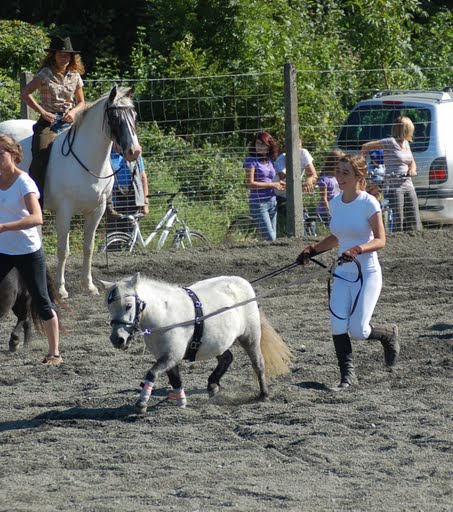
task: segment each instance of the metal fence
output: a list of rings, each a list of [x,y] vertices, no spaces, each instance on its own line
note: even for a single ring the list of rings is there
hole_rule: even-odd
[[[325,71],[295,70],[288,66],[284,69],[269,73],[127,81],[121,85],[135,85],[139,135],[148,177],[150,192],[185,190],[174,199],[181,218],[193,229],[202,231],[214,245],[224,243],[230,226],[238,218],[248,222],[248,192],[245,186],[245,175],[242,166],[250,136],[258,131],[270,131],[286,149],[289,156],[289,168],[294,171],[293,180],[295,187],[289,187],[287,217],[283,219],[281,209],[278,232],[279,236],[324,234],[326,230],[316,211],[320,190],[303,194],[299,186],[297,140],[299,130],[305,147],[313,157],[315,167],[320,175],[327,156],[333,147],[339,130],[351,108],[360,100],[371,97],[389,80],[392,70],[350,71]],[[150,215],[140,222],[144,234],[150,233],[167,209],[166,199],[160,196],[150,200]],[[115,81],[86,81],[86,97],[93,100],[109,90]],[[52,251],[53,215],[46,212],[46,249]],[[80,249],[80,217],[73,220],[72,251]],[[402,70],[395,70],[403,87],[412,87],[414,78],[408,71],[406,80]],[[256,237],[253,226],[245,225],[234,237]],[[98,237],[99,245],[105,236],[104,226],[100,226]],[[433,84],[424,84],[429,89],[440,89],[433,79]],[[423,120],[425,130],[429,130],[430,119]]]

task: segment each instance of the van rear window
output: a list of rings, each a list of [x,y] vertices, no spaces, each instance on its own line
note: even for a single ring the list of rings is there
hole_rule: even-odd
[[[413,107],[401,105],[363,105],[351,112],[345,123],[340,130],[337,143],[338,147],[346,151],[359,151],[364,143],[374,140],[385,138],[391,136],[391,127],[394,121],[398,116],[404,115],[412,119],[415,127],[414,138],[411,147],[413,152],[422,152],[428,149],[429,144],[431,121],[431,111],[427,108]]]

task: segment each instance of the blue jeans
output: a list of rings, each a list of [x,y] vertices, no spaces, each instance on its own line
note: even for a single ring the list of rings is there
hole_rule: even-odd
[[[275,199],[270,201],[265,201],[261,202],[257,201],[250,201],[250,213],[263,238],[268,241],[275,241],[276,236],[277,203]]]

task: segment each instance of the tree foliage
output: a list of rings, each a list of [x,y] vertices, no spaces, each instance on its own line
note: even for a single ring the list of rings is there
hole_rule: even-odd
[[[155,93],[149,80],[188,77],[261,73],[257,87],[274,90],[278,102],[282,97],[281,69],[286,61],[294,62],[298,71],[301,121],[313,126],[322,124],[325,116],[341,116],[360,96],[359,92],[388,88],[438,86],[449,84],[453,23],[451,11],[446,8],[448,2],[421,0],[323,0],[180,0],[121,0],[109,5],[100,0],[80,0],[76,3],[65,0],[49,0],[45,10],[39,2],[28,0],[13,0],[0,6],[0,17],[16,17],[19,21],[0,21],[0,74],[15,81],[21,69],[35,71],[49,37],[71,35],[75,47],[80,48],[87,68],[87,97],[99,95],[101,85],[90,89],[90,79],[137,80],[136,97],[151,98]],[[188,91],[174,86],[176,96],[197,96],[210,97],[212,83],[193,80]],[[274,114],[274,127],[280,132],[283,113],[282,105],[270,99],[263,106]],[[206,99],[200,99],[197,106],[203,115],[216,110]],[[159,110],[144,106],[141,114],[151,120],[158,120]],[[218,113],[241,106],[227,99]],[[321,95],[325,104],[324,114],[312,107]],[[236,84],[236,91],[246,97],[248,92],[243,84]],[[229,90],[217,91],[219,96],[229,97]],[[378,70],[374,73],[363,74],[358,70]],[[444,68],[430,73],[427,67]],[[12,100],[8,113],[16,110]],[[324,134],[307,133],[310,138]]]

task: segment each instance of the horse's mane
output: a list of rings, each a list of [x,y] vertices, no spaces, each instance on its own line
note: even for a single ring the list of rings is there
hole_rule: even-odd
[[[151,287],[158,287],[160,292],[164,293],[167,291],[173,291],[180,288],[179,285],[155,279],[150,278],[145,276],[140,276],[137,286],[137,288],[150,286]]]
[[[74,122],[73,125],[76,129],[82,123],[87,114],[91,109],[96,107],[99,103],[104,102],[107,100],[110,94],[110,90],[109,92],[103,95],[95,101],[86,103],[84,108],[78,113]],[[119,106],[133,106],[133,103],[131,99],[128,95],[130,88],[126,87],[117,87],[117,94],[115,100],[115,104]]]

